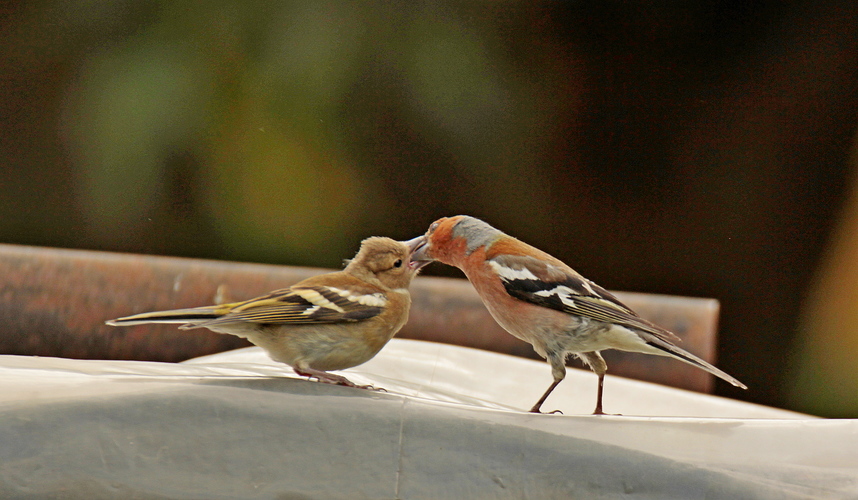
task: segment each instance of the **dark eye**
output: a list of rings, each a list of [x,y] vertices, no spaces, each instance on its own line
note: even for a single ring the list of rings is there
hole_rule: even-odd
[[[396,269],[397,268],[401,267],[403,262],[402,259],[399,259],[395,261],[393,265]]]

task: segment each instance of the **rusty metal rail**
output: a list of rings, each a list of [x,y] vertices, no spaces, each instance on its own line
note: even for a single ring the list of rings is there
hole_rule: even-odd
[[[36,355],[88,359],[115,359],[177,361],[249,345],[242,339],[205,330],[179,331],[175,325],[144,325],[127,328],[115,328],[104,325],[104,320],[144,311],[205,305],[215,302],[219,291],[238,301],[290,285],[302,279],[328,270],[312,268],[267,265],[0,244],[0,354]],[[413,304],[410,321],[397,336],[448,343],[539,359],[530,346],[508,334],[494,322],[467,280],[419,276],[412,285]],[[618,292],[618,297],[644,317],[673,331],[683,339],[682,347],[714,363],[719,305],[717,300]],[[711,375],[669,358],[605,351],[610,373],[708,393],[714,388]]]

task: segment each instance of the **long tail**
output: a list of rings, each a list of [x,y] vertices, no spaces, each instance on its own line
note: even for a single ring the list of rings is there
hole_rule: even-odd
[[[195,324],[215,319],[223,315],[222,307],[218,306],[207,306],[204,307],[159,311],[138,314],[106,321],[106,325],[117,326],[128,326],[155,323],[162,323],[185,324],[189,328],[193,328]]]
[[[714,375],[735,386],[747,390],[747,386],[732,376],[700,358],[668,342],[666,342],[653,336],[648,335],[646,339],[648,345],[662,351],[662,355],[667,355],[675,358],[702,369]]]

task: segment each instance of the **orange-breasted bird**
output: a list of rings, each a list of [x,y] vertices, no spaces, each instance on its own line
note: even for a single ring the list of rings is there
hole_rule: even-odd
[[[431,225],[410,258],[415,261],[435,260],[461,269],[475,288],[494,319],[512,335],[531,344],[537,353],[549,361],[554,380],[530,411],[537,413],[548,396],[564,378],[566,373],[565,360],[570,353],[582,359],[598,376],[597,400],[594,414],[603,414],[602,398],[606,364],[600,353],[604,349],[614,349],[673,357],[709,372],[738,387],[748,388],[735,378],[674,344],[679,338],[672,333],[642,318],[606,290],[585,278],[558,259],[503,232],[476,218],[461,215],[437,220]]]
[[[287,288],[241,302],[184,309],[144,313],[107,321],[107,325],[124,326],[152,323],[181,323],[180,329],[207,328],[215,332],[230,334],[245,338],[266,351],[272,359],[290,365],[298,375],[316,378],[321,382],[356,387],[354,383],[342,376],[327,372],[357,366],[373,358],[407,322],[411,301],[408,287],[425,262],[409,259],[418,241],[402,242],[382,237],[370,237],[363,241],[359,251],[343,270],[309,278]]]

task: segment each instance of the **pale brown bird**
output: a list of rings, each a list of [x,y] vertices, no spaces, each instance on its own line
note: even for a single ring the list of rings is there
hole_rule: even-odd
[[[289,365],[299,375],[315,378],[322,382],[353,387],[358,387],[346,378],[327,371],[345,369],[359,365],[374,357],[407,322],[411,301],[408,287],[425,262],[409,260],[416,241],[400,242],[384,237],[370,237],[363,241],[359,251],[343,270],[309,278],[287,288],[241,302],[192,308],[144,313],[107,321],[107,325],[126,326],[153,323],[181,323],[180,329],[207,328],[215,332],[239,336],[264,349],[272,359]]]

